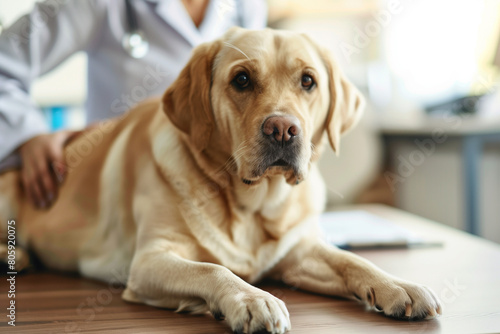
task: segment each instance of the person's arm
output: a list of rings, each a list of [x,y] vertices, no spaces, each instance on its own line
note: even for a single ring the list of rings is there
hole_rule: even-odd
[[[20,155],[22,162],[22,179],[25,190],[37,206],[48,206],[56,195],[57,189],[57,179],[51,167],[55,161],[64,165],[62,158],[63,146],[73,133],[69,131],[63,131],[48,135],[48,127],[40,110],[31,99],[29,93],[33,80],[53,69],[75,52],[91,47],[92,40],[99,37],[99,30],[106,15],[107,0],[81,0],[58,1],[50,0],[42,3],[37,3],[31,13],[22,17],[0,34],[0,161],[14,160],[13,155]]]

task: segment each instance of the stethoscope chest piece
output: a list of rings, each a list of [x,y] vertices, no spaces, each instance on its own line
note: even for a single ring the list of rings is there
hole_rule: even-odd
[[[132,5],[130,0],[125,0],[127,31],[124,35],[122,39],[122,46],[127,53],[134,58],[143,58],[147,53],[149,49],[149,43],[144,35],[143,31],[139,28],[135,10]]]
[[[142,31],[138,30],[134,30],[126,33],[123,37],[122,41],[122,45],[126,52],[131,56],[138,59],[144,57],[147,53],[149,49],[149,43],[142,32]]]

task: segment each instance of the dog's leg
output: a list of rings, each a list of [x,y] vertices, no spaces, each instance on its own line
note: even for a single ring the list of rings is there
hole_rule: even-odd
[[[441,313],[441,306],[437,297],[429,288],[399,279],[384,272],[368,261],[352,253],[342,250],[319,241],[309,241],[304,240],[295,247],[280,263],[272,273],[272,277],[281,279],[286,283],[299,288],[319,293],[344,297],[359,300],[371,307],[392,317],[417,319],[432,318]]]
[[[284,303],[270,294],[250,285],[235,275],[226,268],[216,264],[196,262],[184,259],[162,247],[154,247],[154,242],[148,242],[149,251],[137,251],[133,260],[127,287],[123,294],[123,299],[134,302],[142,302],[154,306],[172,308],[197,312],[210,310],[215,317],[219,318],[223,315],[233,331],[248,333],[253,333],[264,329],[273,333],[284,333],[291,327],[288,312]]]

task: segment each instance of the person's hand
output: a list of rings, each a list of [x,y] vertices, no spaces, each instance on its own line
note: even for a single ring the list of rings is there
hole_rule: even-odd
[[[22,183],[25,191],[36,207],[41,208],[46,208],[50,206],[56,198],[59,185],[63,180],[66,169],[63,153],[63,149],[66,143],[81,132],[64,130],[48,134],[39,135],[27,141],[19,147],[19,151],[22,161]]]

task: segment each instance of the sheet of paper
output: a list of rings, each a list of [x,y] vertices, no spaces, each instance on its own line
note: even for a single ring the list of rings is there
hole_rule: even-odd
[[[320,216],[320,226],[324,233],[325,239],[329,242],[343,248],[352,248],[403,247],[433,245],[440,244],[435,242],[430,242],[412,232],[393,223],[385,219],[365,211],[357,210],[358,211],[334,212],[326,212]]]

